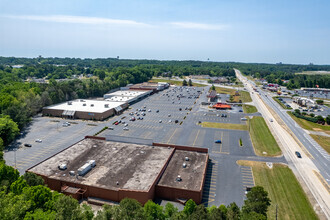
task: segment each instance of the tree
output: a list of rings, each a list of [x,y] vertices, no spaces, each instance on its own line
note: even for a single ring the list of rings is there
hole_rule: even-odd
[[[171,203],[167,203],[165,206],[164,213],[166,218],[170,218],[175,215],[178,211],[178,209]]]
[[[208,219],[208,212],[204,205],[203,204],[199,204],[201,205],[196,206],[193,213],[189,216],[191,220],[192,219]]]
[[[220,206],[222,207],[211,206],[209,209],[209,219],[212,220],[225,220],[226,218],[226,214],[227,210],[225,206],[223,205]]]
[[[3,157],[3,153],[4,147],[2,138],[0,136],[0,163],[3,163],[4,162]]]
[[[58,198],[55,201],[53,205],[53,209],[55,210],[56,214],[56,219],[62,220],[71,219],[77,219],[80,213],[78,201],[74,199],[70,196],[66,196],[62,194],[60,194]]]
[[[144,210],[145,214],[148,219],[165,219],[165,215],[163,213],[163,207],[157,204],[156,204],[151,200],[148,201],[148,202],[144,204]]]
[[[16,181],[19,177],[19,172],[17,170],[10,166],[5,165],[2,161],[0,164],[0,186],[10,187],[11,184]]]
[[[93,210],[92,210],[91,206],[84,204],[82,206],[82,211],[81,213],[82,219],[87,220],[92,220],[94,216]]]
[[[121,201],[118,208],[119,208],[118,213],[115,213],[115,219],[145,219],[145,217],[143,209],[141,205],[137,200],[128,198],[126,198],[122,200]]]
[[[244,206],[242,208],[243,212],[248,213],[254,212],[267,216],[266,214],[271,201],[268,197],[268,193],[265,191],[263,187],[259,186],[254,186],[247,194],[247,198],[244,202]]]
[[[189,79],[188,84],[190,86],[194,85],[192,84],[192,80],[190,79]]]
[[[31,186],[44,185],[44,181],[43,178],[35,174],[30,172],[26,172],[23,176],[23,177],[26,181],[29,186]]]
[[[315,115],[314,113],[311,113],[310,116],[311,117],[313,118]]]
[[[323,105],[324,101],[322,100],[316,100],[316,103],[319,105]]]
[[[227,219],[230,220],[239,220],[240,218],[240,208],[238,207],[236,203],[231,203],[231,204],[227,206]]]
[[[330,115],[328,115],[325,120],[328,125],[330,125]]]
[[[15,137],[19,132],[19,130],[17,124],[7,115],[0,115],[0,139],[1,137],[3,141],[5,146],[9,144]]]
[[[36,186],[28,187],[23,188],[23,192],[22,195],[24,195],[26,200],[31,201],[31,208],[34,209],[40,208],[46,210],[50,207],[48,206],[52,206],[52,193],[48,187],[42,186],[38,185],[40,186]]]
[[[29,212],[27,212],[24,218],[24,220],[55,220],[56,218],[56,214],[55,212],[50,210],[46,211],[41,210],[43,209],[36,209],[36,210]]]
[[[184,79],[182,82],[182,86],[187,86],[188,85],[186,80]]]
[[[325,120],[321,115],[317,115],[319,116],[316,116],[316,118],[318,121],[319,122],[324,122]]]
[[[212,90],[214,90],[215,92],[216,89],[214,85],[215,84],[212,84],[211,89]]]
[[[183,211],[185,214],[189,216],[190,215],[193,213],[197,205],[196,204],[192,199],[189,199],[186,203],[184,208]]]
[[[27,182],[26,182],[22,176],[20,176],[16,181],[12,183],[10,187],[10,191],[12,192],[16,195],[17,195],[21,194],[24,188],[28,186]]]
[[[295,109],[294,111],[296,114],[300,114],[300,110],[299,109]]]

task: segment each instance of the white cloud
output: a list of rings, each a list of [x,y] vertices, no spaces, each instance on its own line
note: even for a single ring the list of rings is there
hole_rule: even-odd
[[[169,24],[179,28],[192,29],[212,30],[223,30],[229,27],[228,25],[216,24],[197,23],[190,22],[171,22]]]
[[[94,17],[76,16],[56,15],[43,16],[27,15],[20,16],[6,15],[8,16],[3,16],[3,17],[15,19],[29,20],[40,21],[50,22],[71,23],[85,24],[102,25],[122,25],[138,27],[151,27],[153,26],[145,23],[139,22],[133,20],[115,19],[104,18]]]

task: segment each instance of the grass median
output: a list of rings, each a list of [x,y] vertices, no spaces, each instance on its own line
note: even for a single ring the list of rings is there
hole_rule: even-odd
[[[243,109],[244,113],[256,113],[257,111],[256,107],[251,105],[243,105]]]
[[[330,154],[330,138],[325,136],[315,135],[314,134],[310,134],[311,137],[322,147]]]
[[[233,124],[225,123],[209,122],[202,122],[201,125],[202,127],[217,128],[223,129],[238,130],[247,130],[248,128],[248,126],[243,124]]]
[[[215,87],[217,93],[222,93],[231,95],[233,98],[233,102],[239,102],[240,100],[244,103],[245,102],[252,102],[252,100],[249,92],[245,91],[239,91],[239,95],[237,96],[235,95],[237,90],[233,89],[226,88],[220,87]]]
[[[249,130],[253,146],[257,155],[262,156],[276,156],[281,155],[281,150],[278,145],[275,139],[271,133],[267,125],[262,117],[256,116],[251,119],[249,119],[249,123],[250,127]],[[263,154],[263,152],[265,152],[268,154]]]
[[[276,206],[277,204],[278,219],[298,219],[308,219],[310,220],[318,218],[301,186],[294,175],[290,168],[284,165],[280,164],[273,164],[272,169],[268,168],[266,164],[262,162],[246,161],[238,161],[237,163],[240,165],[252,167],[253,174],[256,185],[262,186],[268,193],[269,197],[271,200],[271,205],[267,213],[268,219],[275,219],[276,213]]]
[[[328,125],[322,125],[312,122],[305,120],[301,118],[299,118],[293,115],[292,112],[287,112],[301,127],[307,130],[320,131],[322,131],[328,134],[330,134],[330,126]]]

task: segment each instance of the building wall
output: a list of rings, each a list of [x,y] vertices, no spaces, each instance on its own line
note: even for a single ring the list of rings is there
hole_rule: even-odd
[[[103,120],[111,116],[115,113],[113,108],[109,109],[109,110],[102,113],[93,113],[78,111],[75,112],[74,118],[80,119],[95,120]],[[62,117],[62,114],[64,110],[52,109],[43,109],[42,112],[43,116],[47,115],[55,117]],[[123,108],[127,108],[128,104],[126,102],[123,106]]]
[[[156,196],[159,197],[170,200],[183,199],[187,199],[187,200],[191,199],[195,201],[196,204],[200,204],[202,201],[202,191],[195,191],[184,189],[175,188],[166,186],[162,186],[158,185],[156,187]]]

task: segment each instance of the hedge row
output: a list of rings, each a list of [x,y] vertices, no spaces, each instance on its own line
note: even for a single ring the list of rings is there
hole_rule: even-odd
[[[299,118],[303,118],[302,119],[316,123],[318,122],[318,119],[317,118],[313,118],[305,116],[302,115],[295,112],[292,112],[293,115]]]

